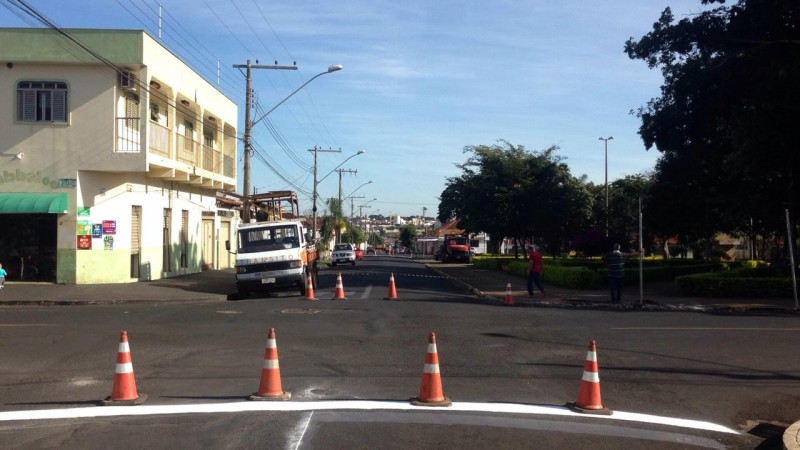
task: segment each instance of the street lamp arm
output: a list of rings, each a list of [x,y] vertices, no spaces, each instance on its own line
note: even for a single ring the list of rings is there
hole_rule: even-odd
[[[333,169],[327,174],[317,181],[317,184],[321,183],[321,182],[340,167],[343,165],[350,159],[361,154],[365,153],[365,150],[359,150],[358,152],[350,156],[343,161]]]
[[[342,65],[333,65],[328,68],[328,70],[318,74],[311,78],[301,85],[290,94],[256,120],[252,122],[251,126],[255,126],[259,122],[265,118],[272,112],[304,87],[317,78],[323,75],[337,71],[342,69]]]

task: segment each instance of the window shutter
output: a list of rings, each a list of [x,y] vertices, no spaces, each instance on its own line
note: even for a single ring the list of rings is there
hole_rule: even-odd
[[[22,90],[21,120],[26,121],[36,121],[36,106],[37,102],[36,97],[36,90]]]
[[[56,122],[67,122],[66,111],[66,91],[57,91],[53,91],[52,104],[52,120]]]

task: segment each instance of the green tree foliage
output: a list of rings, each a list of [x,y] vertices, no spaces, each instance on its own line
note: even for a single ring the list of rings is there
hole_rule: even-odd
[[[415,226],[411,224],[406,224],[399,230],[399,234],[398,239],[403,246],[407,248],[412,247],[417,238],[417,230]]]
[[[591,209],[591,199],[582,179],[577,179],[571,175],[568,167],[556,153],[558,148],[554,146],[538,152],[527,152],[523,146],[515,146],[501,139],[498,144],[490,146],[482,145],[465,147],[464,153],[471,154],[465,163],[456,165],[462,172],[461,176],[448,178],[440,199],[438,219],[443,222],[455,217],[459,218],[460,227],[469,232],[485,232],[496,238],[508,237],[520,240],[534,237],[552,253],[557,253],[562,249],[565,237],[585,227],[589,220]]]
[[[320,233],[322,250],[326,250],[325,246],[340,232],[338,231],[347,226],[343,215],[341,202],[336,198],[334,197],[327,200],[326,204],[330,213],[324,216],[320,225]]]
[[[797,175],[800,170],[800,159],[797,151],[800,133],[797,121],[800,116],[800,3],[795,0],[741,0],[729,6],[720,0],[702,0],[710,9],[677,21],[669,8],[665,9],[651,31],[637,41],[632,38],[625,43],[625,50],[630,58],[643,60],[652,68],[659,68],[665,78],[659,96],[637,111],[641,124],[639,132],[647,148],[656,147],[662,154],[655,168],[653,196],[649,201],[659,219],[660,232],[670,232],[691,239],[708,239],[717,231],[741,231],[747,228],[752,217],[756,227],[767,232],[782,234],[783,209],[789,208],[796,222],[798,214]]]
[[[342,233],[341,238],[342,242],[347,242],[351,243],[358,244],[366,242],[366,236],[362,230],[353,224],[347,221],[346,230]]]

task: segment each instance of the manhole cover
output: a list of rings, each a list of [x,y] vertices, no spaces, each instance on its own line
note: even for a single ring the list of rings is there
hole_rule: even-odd
[[[286,309],[281,311],[282,313],[291,314],[314,314],[320,312],[319,310],[308,308],[294,308],[292,309]]]

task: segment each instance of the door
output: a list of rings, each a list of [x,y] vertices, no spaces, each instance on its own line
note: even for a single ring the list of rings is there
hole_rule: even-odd
[[[229,221],[222,221],[220,224],[220,232],[217,241],[218,269],[225,269],[231,267],[230,252],[226,250],[225,243],[226,241],[230,240],[230,227],[231,225]],[[231,241],[231,248],[235,248],[235,243]]]
[[[214,243],[214,219],[202,219],[202,249],[201,247],[202,266],[203,270],[213,269],[215,265],[214,262],[214,252],[215,248]]]

